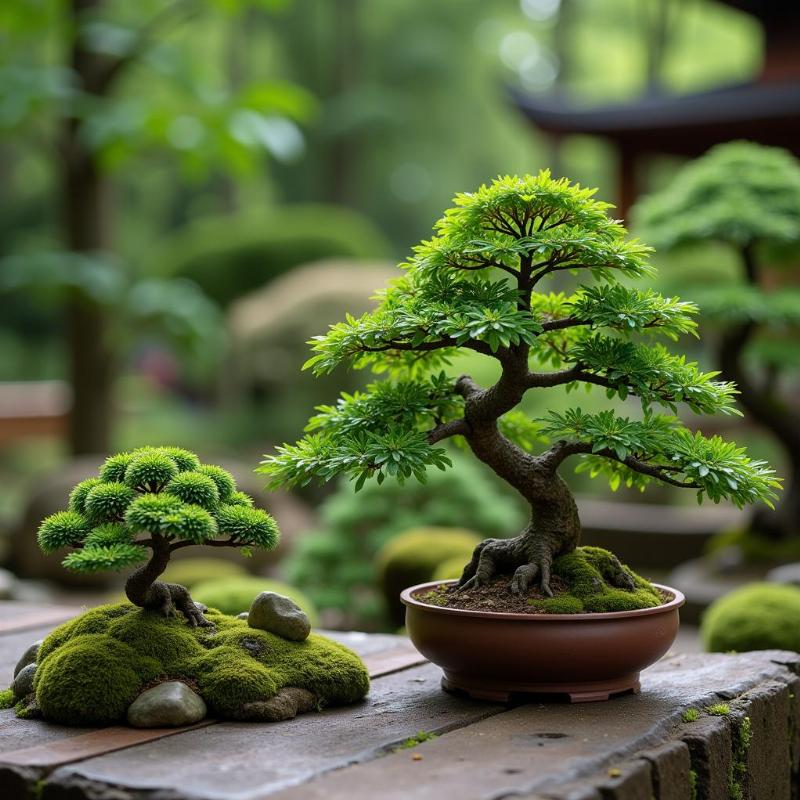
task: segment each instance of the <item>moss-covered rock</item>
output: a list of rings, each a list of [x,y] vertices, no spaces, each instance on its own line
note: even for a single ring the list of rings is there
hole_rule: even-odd
[[[192,595],[195,600],[226,614],[235,615],[244,611],[248,611],[255,597],[262,592],[273,592],[290,598],[299,605],[308,616],[312,626],[319,625],[319,616],[315,605],[304,593],[292,586],[276,580],[255,576],[242,576],[205,581],[192,586]]]
[[[780,649],[800,651],[800,589],[794,586],[762,583],[754,583],[728,594],[711,605],[704,615],[701,626],[701,636],[707,650],[717,652]]]
[[[124,720],[127,708],[146,687],[162,680],[183,680],[195,687],[214,716],[235,719],[245,718],[244,704],[269,700],[285,687],[297,687],[314,693],[321,704],[332,705],[353,702],[363,697],[369,689],[368,673],[358,656],[343,646],[313,633],[305,642],[291,642],[269,633],[249,628],[245,622],[211,609],[207,614],[213,628],[188,628],[179,619],[165,619],[126,603],[97,607],[54,630],[43,642],[34,684],[37,704],[46,719],[63,724],[82,725],[112,724]]]
[[[380,584],[393,624],[398,626],[403,624],[404,608],[399,600],[399,593],[409,586],[431,580],[437,569],[443,562],[460,557],[465,565],[469,560],[475,547],[483,538],[472,530],[431,526],[411,529],[396,536],[381,548],[376,559]]]

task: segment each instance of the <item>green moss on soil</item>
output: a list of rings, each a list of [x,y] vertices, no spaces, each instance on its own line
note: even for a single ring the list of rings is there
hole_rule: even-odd
[[[233,615],[249,610],[254,598],[261,592],[270,591],[289,597],[303,609],[310,619],[312,626],[319,625],[319,615],[314,603],[301,591],[285,583],[271,579],[248,575],[240,577],[223,577],[197,583],[192,589],[192,597],[196,601],[217,609],[223,613]]]
[[[706,612],[701,623],[701,635],[706,649],[712,652],[742,651],[768,649],[780,649],[800,651],[800,588],[794,586],[764,583],[753,583],[731,593],[712,604]]]
[[[36,702],[47,720],[74,725],[103,725],[123,721],[128,706],[149,682],[158,679],[184,679],[197,686],[212,715],[234,719],[240,716],[243,703],[269,699],[285,686],[301,687],[314,692],[325,706],[354,702],[365,695],[369,687],[368,673],[359,658],[344,646],[313,633],[305,642],[291,642],[267,632],[249,628],[245,622],[211,609],[205,614],[215,627],[190,629],[182,619],[163,619],[127,603],[97,607],[54,630],[42,644],[35,681]]]
[[[9,689],[0,690],[0,709],[8,709],[14,707],[14,694],[12,688],[7,688]]]
[[[496,602],[491,610],[555,614],[593,613],[623,611],[660,606],[664,601],[659,591],[646,580],[618,562],[610,552],[601,548],[585,546],[558,558],[553,563],[551,585],[554,591],[554,597],[544,598],[533,590],[531,598],[521,598],[504,593],[510,576],[497,578],[504,586],[502,594],[515,607],[503,608],[501,602]],[[435,605],[468,608],[472,606],[461,604],[461,597],[466,597],[467,593],[455,597],[446,590],[435,590],[424,595],[425,602]],[[635,587],[632,591],[615,585],[622,576],[621,572],[633,579]],[[481,610],[488,610],[484,607],[475,606]],[[468,593],[474,595],[479,589]]]

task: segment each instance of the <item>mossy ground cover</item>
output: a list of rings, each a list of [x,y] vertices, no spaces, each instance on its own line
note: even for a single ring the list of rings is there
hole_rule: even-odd
[[[248,626],[246,622],[210,609],[207,614],[213,628],[189,628],[181,618],[165,619],[127,603],[97,607],[55,629],[42,644],[35,681],[36,702],[47,720],[74,725],[104,725],[123,721],[128,706],[147,685],[160,680],[184,680],[197,688],[213,716],[232,719],[240,718],[244,703],[269,699],[284,687],[295,686],[316,693],[321,705],[337,705],[358,701],[369,689],[368,673],[359,658],[346,647],[313,633],[305,642],[293,642]]]
[[[655,607],[665,602],[658,590],[646,580],[618,562],[610,552],[596,547],[581,547],[556,559],[553,564],[551,586],[554,592],[554,597],[545,597],[535,590],[517,595],[509,591],[510,575],[499,576],[485,586],[458,592],[448,587],[441,587],[418,596],[424,602],[435,605],[471,610],[541,614],[566,614],[612,612]],[[633,581],[634,589],[619,588],[621,569]],[[451,578],[460,577],[454,573]]]

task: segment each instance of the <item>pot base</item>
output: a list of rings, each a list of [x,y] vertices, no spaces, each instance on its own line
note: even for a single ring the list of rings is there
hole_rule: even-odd
[[[573,683],[495,683],[491,681],[465,676],[458,676],[445,672],[441,682],[444,691],[464,693],[473,699],[503,703],[509,703],[513,695],[555,695],[566,696],[570,703],[605,701],[614,696],[630,693],[636,694],[640,692],[639,672],[607,680]]]

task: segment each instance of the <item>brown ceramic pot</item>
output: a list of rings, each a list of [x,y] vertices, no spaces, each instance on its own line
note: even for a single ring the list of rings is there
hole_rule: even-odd
[[[406,606],[406,625],[410,638],[420,653],[444,670],[443,687],[448,690],[461,690],[476,698],[505,702],[514,693],[565,694],[571,702],[606,700],[613,694],[639,691],[639,673],[666,653],[674,641],[679,625],[679,609],[685,601],[681,593],[669,587],[653,584],[673,598],[659,607],[617,612],[573,614],[524,614],[461,610],[425,604],[414,596],[420,592],[446,582],[438,581],[410,587],[401,593],[401,600]]]

